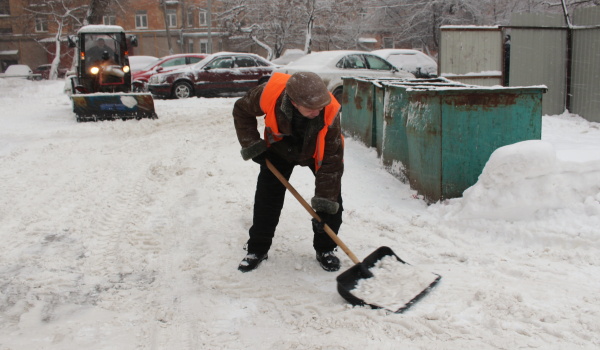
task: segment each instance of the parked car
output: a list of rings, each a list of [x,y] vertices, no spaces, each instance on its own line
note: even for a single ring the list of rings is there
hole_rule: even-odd
[[[33,71],[31,69],[28,65],[19,64],[15,64],[7,67],[4,73],[0,73],[0,77],[5,78],[16,78],[33,79],[34,77]]]
[[[51,64],[42,64],[33,70],[34,75],[35,74],[39,74],[40,75],[33,78],[36,80],[49,79],[49,76],[51,68]],[[58,78],[64,78],[68,70],[67,68],[59,67],[58,70]]]
[[[398,68],[409,72],[413,74],[418,78],[432,78],[437,77],[438,69],[437,62],[432,58],[421,51],[409,49],[383,49],[371,51],[371,53],[376,54],[387,60]]]
[[[409,79],[416,77],[412,74],[404,71],[400,71],[390,63],[384,59],[376,55],[363,51],[348,51],[340,50],[338,51],[325,51],[308,54],[287,65],[277,69],[276,71],[291,74],[301,71],[309,71],[318,74],[324,81],[328,89],[336,98],[341,103],[341,99],[343,91],[343,82],[342,77],[388,77],[402,79],[402,78]]]
[[[176,54],[163,57],[154,61],[132,74],[132,83],[133,91],[145,91],[147,90],[146,86],[151,76],[155,74],[167,72],[181,68],[184,66],[197,63],[206,57],[206,54],[188,53],[184,54]]]
[[[133,73],[137,72],[143,69],[149,65],[156,62],[160,60],[159,58],[154,56],[138,55],[128,56],[130,68],[130,71]]]
[[[196,64],[165,73],[156,74],[151,77],[148,84],[149,91],[157,97],[170,98],[184,98],[196,96],[211,96],[223,94],[242,93],[268,80],[276,66],[270,62],[255,54],[222,52],[209,55],[204,59]]]

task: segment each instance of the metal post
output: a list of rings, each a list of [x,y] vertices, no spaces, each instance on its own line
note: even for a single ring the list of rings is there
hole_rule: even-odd
[[[208,26],[207,39],[208,52],[206,53],[212,54],[213,52],[212,41],[212,37],[211,33],[212,29],[212,4],[211,0],[208,0],[207,3],[207,22]]]

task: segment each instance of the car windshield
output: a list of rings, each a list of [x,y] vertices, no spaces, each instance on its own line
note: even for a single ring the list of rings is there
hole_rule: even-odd
[[[186,64],[186,60],[185,57],[176,57],[171,59],[170,59],[160,64],[160,66],[165,67],[169,67],[173,66],[184,65]]]
[[[365,55],[366,60],[370,69],[379,70],[391,70],[393,69],[392,65],[381,58],[373,55]]]
[[[415,70],[417,67],[429,64],[431,64],[414,54],[393,54],[388,57],[388,59],[391,63],[399,67],[402,67],[406,69],[410,69]]]
[[[228,69],[233,68],[233,65],[234,61],[232,57],[228,56],[224,56],[222,57],[217,57],[206,65],[206,68],[217,69]]]
[[[352,55],[348,55],[342,58],[336,65],[336,67],[340,68],[349,69],[363,69],[367,68],[366,63],[363,58],[363,55],[353,54]]]
[[[86,60],[92,64],[97,61],[113,60],[115,64],[120,64],[120,47],[119,36],[115,34],[87,34],[85,37],[85,42]]]
[[[150,70],[153,66],[157,64],[158,61],[159,63],[159,60],[155,60],[157,61],[154,61],[148,64],[141,69],[142,70]]]
[[[200,69],[203,67],[215,57],[214,55],[207,55],[206,57],[198,62],[194,65],[193,66],[194,69]]]

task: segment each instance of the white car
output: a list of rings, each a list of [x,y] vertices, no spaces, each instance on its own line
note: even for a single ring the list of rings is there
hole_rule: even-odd
[[[129,60],[130,68],[132,74],[137,72],[149,65],[160,60],[158,57],[150,56],[138,55],[128,56]]]
[[[32,79],[34,76],[33,72],[29,66],[20,64],[16,64],[14,65],[8,66],[5,72],[0,75],[1,77],[8,78],[17,78]]]
[[[376,54],[387,60],[401,70],[407,71],[413,74],[418,78],[433,78],[438,76],[438,69],[437,62],[432,58],[421,51],[409,49],[383,49],[371,51],[371,53]]]
[[[328,89],[336,98],[341,104],[343,89],[343,82],[342,77],[359,77],[380,78],[385,77],[401,79],[415,79],[414,75],[405,71],[401,71],[384,59],[378,56],[365,51],[359,51],[340,50],[336,51],[325,51],[308,54],[287,65],[277,69],[275,71],[290,74],[303,71],[313,72],[319,75],[324,81]]]
[[[299,49],[287,49],[280,57],[272,60],[271,62],[278,65],[285,65],[290,63],[306,55],[304,51]]]

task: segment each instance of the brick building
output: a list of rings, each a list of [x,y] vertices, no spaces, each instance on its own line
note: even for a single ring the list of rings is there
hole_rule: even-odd
[[[220,11],[221,1],[215,0],[120,0],[123,7],[117,6],[102,8],[101,22],[92,24],[106,24],[122,26],[128,34],[135,34],[140,45],[132,50],[132,55],[146,55],[159,57],[174,53],[200,52],[207,53],[228,50],[228,34],[218,30],[214,14]],[[84,21],[90,0],[67,0],[73,15],[80,19],[76,21],[67,16],[61,17],[49,15],[47,9],[48,5],[47,1],[15,0],[0,0],[0,71],[4,71],[7,66],[13,64],[26,64],[33,68],[41,64],[50,63],[56,54],[56,39],[59,22],[63,25],[61,39],[61,66],[70,67],[74,50],[67,48],[66,37],[75,33]],[[31,6],[31,3],[38,3],[42,6]]]

